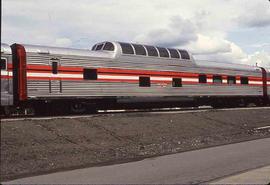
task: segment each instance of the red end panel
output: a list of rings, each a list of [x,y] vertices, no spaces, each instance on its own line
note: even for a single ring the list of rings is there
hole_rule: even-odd
[[[25,48],[21,45],[17,45],[17,50],[18,68],[18,89],[19,101],[23,101],[27,99],[27,81],[26,83],[27,78],[26,73],[26,53]]]
[[[265,99],[268,99],[268,95],[267,80],[267,73],[265,69],[263,68],[261,68],[262,70],[263,86],[263,95]]]

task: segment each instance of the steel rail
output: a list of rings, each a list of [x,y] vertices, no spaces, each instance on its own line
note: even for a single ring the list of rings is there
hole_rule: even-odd
[[[1,118],[1,122],[6,122],[21,121],[28,120],[32,121],[37,120],[43,120],[64,119],[73,119],[84,118],[99,117],[108,115],[121,114],[136,114],[140,113],[145,114],[173,114],[194,113],[204,112],[219,111],[227,111],[248,110],[252,110],[269,109],[270,111],[270,107],[253,107],[233,108],[225,108],[215,109],[210,107],[206,107],[196,108],[193,107],[189,108],[173,108],[157,109],[141,110],[143,109],[125,110],[101,110],[94,114],[71,115],[48,116],[31,116],[17,117]]]

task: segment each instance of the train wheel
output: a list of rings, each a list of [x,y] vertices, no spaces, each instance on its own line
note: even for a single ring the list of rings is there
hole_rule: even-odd
[[[77,114],[81,114],[86,112],[87,110],[87,108],[84,104],[80,103],[73,103],[72,105],[71,103],[70,109],[71,113]]]
[[[9,107],[1,107],[0,115],[3,115],[9,117],[7,116],[13,115],[11,114],[15,111],[13,110]]]
[[[45,103],[41,102],[43,103],[41,103],[38,102],[34,104],[32,110],[33,108],[34,115],[37,116],[49,116],[51,114],[51,110],[49,105]]]

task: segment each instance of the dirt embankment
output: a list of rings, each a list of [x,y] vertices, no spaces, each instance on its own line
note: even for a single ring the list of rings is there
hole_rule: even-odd
[[[270,125],[270,109],[262,109],[260,110],[218,111],[196,113],[174,114],[162,114],[139,113],[96,116],[87,118],[71,119],[63,119],[31,121],[1,122],[1,180],[7,180],[31,175],[78,168],[109,164],[142,159],[143,158],[180,152],[212,146],[232,143],[266,137],[270,137],[270,133],[268,129],[259,131],[255,130],[254,128]]]

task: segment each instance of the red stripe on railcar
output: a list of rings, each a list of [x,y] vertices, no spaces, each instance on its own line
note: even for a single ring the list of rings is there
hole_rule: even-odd
[[[42,70],[44,71],[30,69],[30,71],[28,68],[27,73],[40,73],[44,74],[45,73],[52,74],[51,70],[47,71]],[[70,71],[59,71],[59,69],[57,74],[82,74],[82,72]]]
[[[137,76],[146,75],[156,76],[169,77],[183,77],[198,78],[200,73],[177,72],[173,71],[156,71],[140,70],[122,69],[102,68],[97,68],[98,73],[102,75],[119,75],[130,76],[139,75]],[[59,73],[65,73],[63,74],[69,73],[74,74],[78,74],[83,71],[84,68],[80,67],[75,67],[59,66],[58,69]],[[29,65],[28,64],[27,69],[32,72],[41,72],[39,73],[45,72],[43,73],[49,72],[52,70],[51,66],[43,65]],[[263,79],[259,77],[254,77],[248,76],[249,80],[256,81],[260,81]],[[226,80],[229,75],[225,74],[222,74],[222,79]],[[205,74],[208,78],[212,78],[214,74]],[[236,79],[239,80],[241,79],[241,76],[236,76]]]
[[[11,79],[12,77],[13,76],[1,75],[1,78],[4,79]]]

